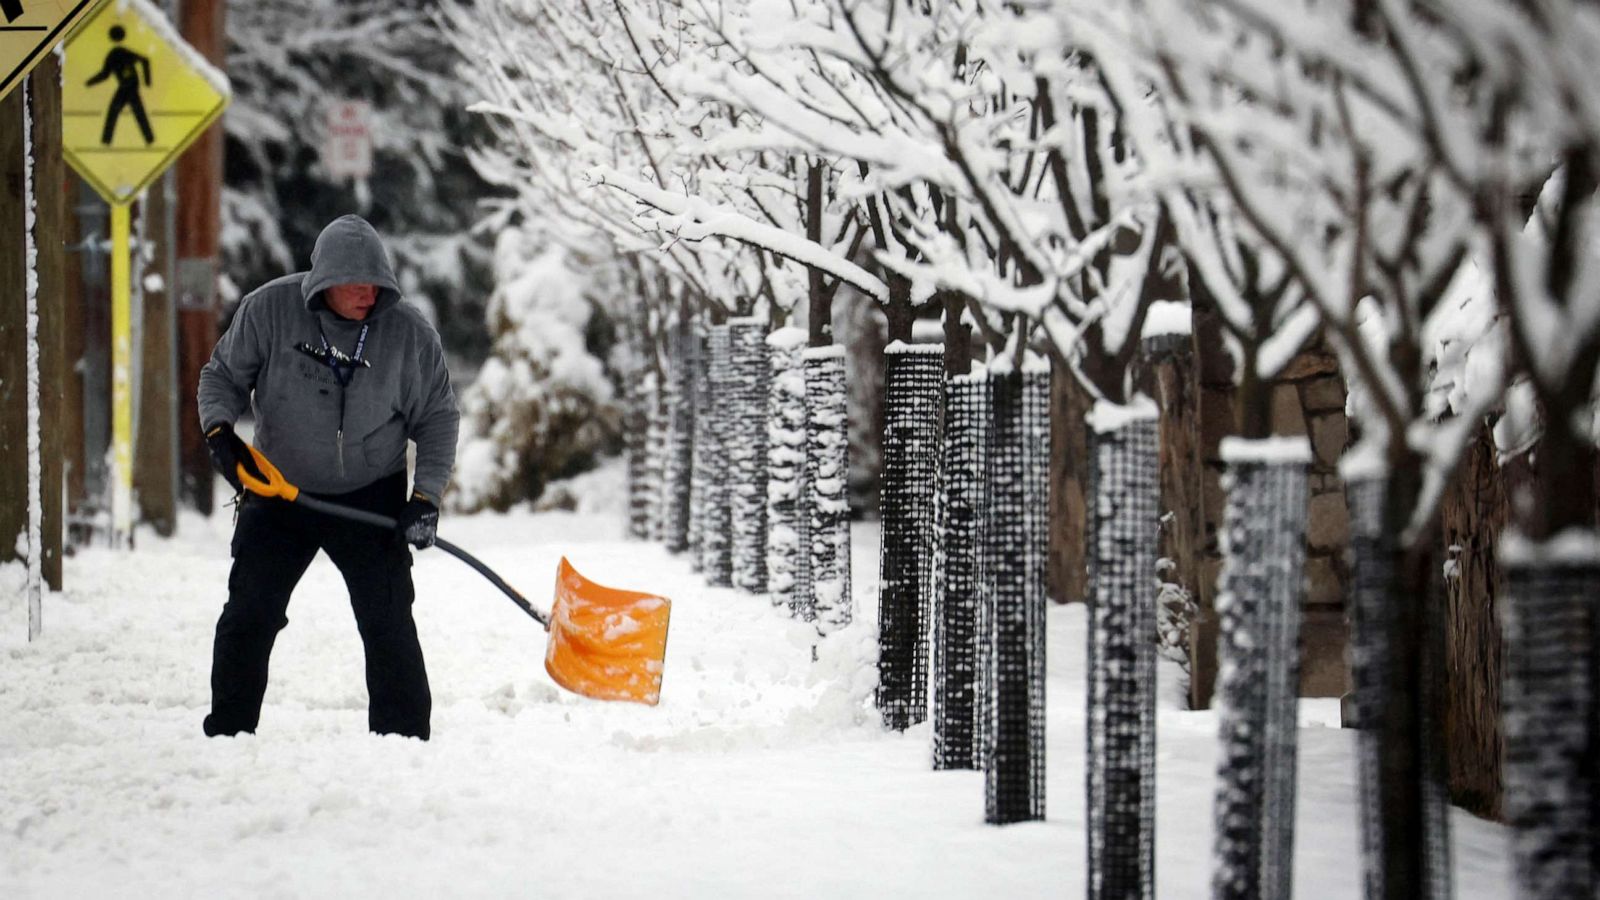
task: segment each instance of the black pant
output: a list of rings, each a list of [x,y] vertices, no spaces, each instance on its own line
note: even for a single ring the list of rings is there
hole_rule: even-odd
[[[411,608],[414,596],[409,549],[395,532],[333,517],[282,501],[247,494],[240,509],[232,544],[234,562],[229,580],[229,598],[217,623],[211,681],[213,710],[203,723],[207,735],[255,731],[268,678],[268,661],[277,633],[288,624],[285,614],[291,593],[319,549],[325,551],[344,577],[365,651],[370,730],[428,739],[432,699]],[[349,493],[322,498],[395,518],[406,501],[406,478],[403,470]]]

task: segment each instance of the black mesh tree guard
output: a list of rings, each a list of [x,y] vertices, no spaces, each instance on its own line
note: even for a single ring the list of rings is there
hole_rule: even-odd
[[[848,626],[852,618],[850,535],[848,494],[848,422],[844,348],[838,344],[804,350],[805,383],[807,414],[807,477],[811,511],[810,544],[810,570],[817,631],[823,636]]]
[[[1346,474],[1345,487],[1350,523],[1352,573],[1349,592],[1353,717],[1357,735],[1364,879],[1367,897],[1385,897],[1384,852],[1392,827],[1410,827],[1405,818],[1391,815],[1384,808],[1381,773],[1384,750],[1382,736],[1386,694],[1394,679],[1392,635],[1397,627],[1390,589],[1396,573],[1398,537],[1384,526],[1384,509],[1388,483],[1382,475]],[[1439,722],[1427,696],[1420,701],[1423,770],[1416,775],[1423,780],[1423,900],[1445,900],[1452,895],[1449,855],[1448,800]],[[1439,674],[1443,653],[1435,640],[1423,641],[1423,685]],[[1430,598],[1415,598],[1415,602],[1428,603]]]
[[[731,463],[732,577],[736,587],[759,595],[767,590],[767,562],[766,558],[768,485],[767,426],[768,385],[770,374],[765,324],[757,318],[742,318],[730,321],[731,366],[732,380],[729,395],[729,458]]]
[[[1024,519],[1026,540],[1020,551],[1024,559],[1025,615],[1028,648],[1029,719],[1031,758],[1030,777],[1038,780],[1037,794],[1038,818],[1044,817],[1046,646],[1047,629],[1046,616],[1049,590],[1048,575],[1050,488],[1051,373],[1047,363],[1037,367],[1024,367],[1023,382]]]
[[[648,517],[648,539],[662,542],[665,537],[668,488],[666,477],[671,454],[670,439],[670,408],[672,401],[669,395],[670,380],[652,378],[648,412],[646,476],[650,483],[647,499]]]
[[[953,377],[946,382],[943,445],[939,477],[942,563],[939,569],[933,672],[934,737],[933,752],[935,769],[975,769],[984,766],[979,751],[986,720],[979,718],[979,645],[978,614],[981,577],[980,559],[987,502],[985,478],[987,454],[993,428],[988,377],[982,374]]]
[[[1087,796],[1089,897],[1093,900],[1151,899],[1154,887],[1155,727],[1155,554],[1159,511],[1158,431],[1154,405],[1145,401],[1129,409],[1097,404],[1089,437],[1093,463],[1090,542],[1089,645],[1090,664],[1087,721]]]
[[[886,349],[885,423],[882,441],[881,511],[882,531],[880,558],[879,683],[874,697],[886,726],[900,731],[927,719],[928,629],[931,622],[934,510],[944,362],[942,345],[894,343]]]
[[[692,571],[703,571],[703,539],[708,508],[707,497],[712,470],[716,465],[712,451],[711,399],[707,340],[703,324],[696,322],[689,339],[692,352],[692,367],[690,372],[692,399],[695,412],[693,423],[692,470],[690,480],[690,505],[688,525],[688,551]]]
[[[1219,660],[1220,748],[1214,818],[1213,897],[1246,900],[1292,896],[1300,605],[1302,601],[1308,506],[1307,468],[1311,451],[1305,439],[1239,440],[1223,439],[1222,454],[1229,467],[1223,482],[1228,492],[1222,537],[1223,563],[1215,605],[1220,621]]]
[[[665,480],[664,543],[669,551],[680,554],[689,548],[691,485],[693,468],[695,399],[693,378],[695,342],[691,324],[686,322],[674,328],[671,335],[669,390],[669,430]]]
[[[991,644],[992,675],[988,680],[989,698],[986,708],[986,822],[997,824],[1043,819],[1045,815],[1045,581],[1048,445],[1048,374],[1009,371],[992,375],[993,440],[986,456],[987,501],[992,511],[984,539],[985,575],[993,581],[993,605],[986,640]]]
[[[1600,544],[1593,532],[1565,532],[1553,542],[1502,541],[1500,560],[1506,573],[1507,595],[1502,611],[1505,652],[1502,699],[1505,725],[1504,811],[1511,830],[1516,892],[1518,898],[1600,897],[1595,854],[1600,851],[1596,831],[1596,584],[1600,582]]]
[[[704,498],[706,509],[701,532],[701,560],[706,579],[711,586],[732,586],[731,526],[731,477],[728,450],[730,443],[730,396],[732,384],[730,330],[726,323],[710,326],[707,341],[709,404],[704,408],[709,414],[708,462]]]
[[[770,370],[768,401],[768,527],[767,548],[768,590],[773,604],[786,607],[792,616],[811,622],[815,617],[809,570],[810,511],[806,477],[806,386],[802,354],[808,334],[801,328],[784,328],[768,336]]]
[[[624,421],[627,464],[628,536],[647,540],[650,530],[650,479],[647,471],[650,459],[648,430],[650,418],[649,413],[652,392],[649,388],[647,376],[635,377],[627,398],[627,410]]]

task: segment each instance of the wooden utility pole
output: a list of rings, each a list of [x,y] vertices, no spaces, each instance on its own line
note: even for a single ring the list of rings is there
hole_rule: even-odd
[[[30,532],[30,509],[37,491],[41,506],[40,569],[46,583],[55,591],[61,588],[62,527],[59,407],[62,336],[60,305],[63,272],[60,66],[52,53],[37,66],[26,84],[13,89],[0,104],[0,562],[20,559],[18,536]],[[37,280],[32,289],[38,318],[35,325],[39,387],[38,418],[40,481],[31,485],[29,347],[30,268]],[[30,606],[29,635],[38,633],[38,609]],[[31,234],[28,221],[28,202],[35,201]],[[35,253],[30,265],[27,250],[31,239]],[[22,126],[31,115],[31,128]]]
[[[208,359],[218,337],[217,278],[220,266],[220,201],[223,172],[223,130],[219,120],[178,159],[175,292],[178,331],[178,382],[177,386],[181,472],[184,493],[203,514],[212,512],[213,473],[200,431],[196,396],[200,369]],[[220,69],[226,70],[224,0],[181,0],[178,24],[183,38]]]
[[[0,101],[0,563],[18,559],[17,536],[28,528],[28,436],[27,333],[27,264],[23,237],[26,227],[26,171],[29,135],[22,126],[25,114],[25,88],[20,85]]]
[[[170,536],[175,531],[178,478],[178,405],[176,381],[176,320],[173,295],[175,177],[169,172],[149,187],[139,213],[141,243],[135,257],[144,264],[135,268],[135,277],[141,285],[141,338],[133,478],[138,510],[138,521],[150,523],[161,536]]]
[[[43,577],[51,590],[61,591],[65,522],[63,506],[63,437],[64,429],[65,341],[66,249],[65,245],[66,167],[62,153],[61,59],[53,52],[32,71],[29,82],[33,146],[35,225],[40,395],[41,487],[43,553],[41,561]]]

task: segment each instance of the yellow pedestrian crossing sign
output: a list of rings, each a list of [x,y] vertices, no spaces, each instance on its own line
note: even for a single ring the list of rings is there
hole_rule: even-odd
[[[129,204],[220,115],[230,98],[227,79],[178,35],[161,11],[147,0],[111,0],[77,29],[67,42],[63,82],[63,144],[65,156],[74,169],[112,205]]]
[[[102,0],[0,0],[0,98],[4,98],[56,45],[82,17],[95,8]]]

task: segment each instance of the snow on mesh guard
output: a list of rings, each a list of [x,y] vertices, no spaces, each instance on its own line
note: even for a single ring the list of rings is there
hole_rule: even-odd
[[[1432,637],[1423,641],[1423,685],[1395,686],[1392,635],[1397,625],[1388,592],[1396,573],[1394,563],[1398,553],[1396,536],[1385,532],[1383,511],[1387,486],[1384,477],[1349,477],[1345,485],[1350,518],[1352,576],[1349,596],[1352,690],[1357,743],[1364,878],[1367,896],[1385,896],[1385,849],[1395,828],[1422,827],[1424,852],[1421,899],[1444,900],[1451,895],[1449,863],[1448,801],[1439,723],[1427,697],[1417,698],[1421,720],[1417,726],[1424,736],[1422,748],[1423,809],[1421,823],[1413,823],[1402,813],[1399,817],[1385,809],[1382,786],[1383,732],[1386,692],[1391,689],[1418,690],[1439,675],[1444,651]]]
[[[650,399],[652,392],[648,375],[637,379],[628,395],[625,422],[627,469],[628,522],[627,536],[640,539],[648,539],[650,530],[650,482],[647,470],[649,462],[648,439]]]
[[[767,547],[768,590],[773,604],[786,607],[792,616],[807,621],[815,620],[809,565],[810,510],[806,476],[806,388],[802,354],[806,332],[792,328],[777,331],[768,337],[770,373],[768,384],[768,524]]]
[[[729,410],[732,530],[732,580],[737,587],[756,595],[767,591],[766,545],[767,537],[767,385],[770,375],[765,325],[759,319],[743,318],[730,322],[731,362],[731,382]]]
[[[690,339],[692,350],[692,367],[690,372],[692,399],[695,412],[693,423],[692,469],[690,477],[690,502],[688,536],[688,547],[691,569],[698,572],[703,570],[704,535],[708,506],[707,500],[711,473],[716,464],[711,452],[710,383],[708,369],[708,348],[703,323],[696,322]]]
[[[674,328],[671,334],[670,370],[668,395],[669,413],[668,451],[665,476],[666,507],[664,515],[664,543],[669,552],[680,553],[689,548],[691,485],[693,466],[695,397],[693,376],[695,345],[694,334],[687,322]]]
[[[985,721],[979,718],[979,619],[980,559],[986,503],[985,466],[993,426],[988,377],[981,374],[949,378],[945,387],[945,424],[939,480],[942,563],[938,568],[937,612],[934,633],[934,747],[934,769],[975,769],[983,766],[979,751]]]
[[[1231,458],[1225,446],[1227,501],[1222,538],[1224,558],[1216,604],[1220,627],[1218,684],[1220,748],[1214,814],[1213,897],[1246,900],[1292,896],[1299,655],[1298,641],[1308,514],[1307,464],[1310,450],[1301,440],[1292,459]],[[1244,454],[1256,453],[1269,442],[1240,442]]]
[[[1518,898],[1596,897],[1597,879],[1593,857],[1596,841],[1593,729],[1596,715],[1595,614],[1594,586],[1600,578],[1600,559],[1595,556],[1594,535],[1564,533],[1557,541],[1571,541],[1568,547],[1503,540],[1501,561],[1505,568],[1508,592],[1501,614],[1506,646],[1502,702],[1505,713],[1505,816],[1512,829],[1512,852]]]
[[[648,517],[648,539],[655,541],[664,541],[666,532],[667,482],[666,477],[668,468],[670,425],[669,417],[671,400],[663,386],[670,388],[670,380],[652,380],[652,389],[648,402],[648,420],[646,446],[646,477],[648,483],[646,501]]]
[[[882,444],[881,506],[882,534],[880,557],[879,683],[874,697],[886,727],[902,730],[927,719],[927,632],[931,617],[932,595],[933,505],[940,422],[943,361],[943,345],[910,345],[895,343],[886,350],[885,423]]]
[[[844,356],[842,345],[806,349],[803,354],[807,413],[807,475],[811,509],[810,566],[815,623],[819,634],[826,635],[849,625],[852,618],[850,535],[848,496],[848,422]]]
[[[1089,436],[1093,460],[1089,613],[1090,668],[1087,725],[1087,793],[1089,898],[1100,900],[1153,897],[1154,882],[1155,731],[1154,727],[1155,673],[1154,579],[1159,499],[1157,423],[1154,418],[1134,418]]]
[[[709,327],[707,345],[708,364],[707,371],[709,404],[704,409],[709,420],[707,456],[708,468],[704,502],[706,507],[701,536],[701,562],[708,584],[717,587],[732,586],[730,481],[729,456],[731,422],[730,407],[732,380],[730,330],[726,323]]]
[[[992,376],[993,442],[987,457],[987,499],[992,512],[984,542],[985,576],[993,581],[993,612],[985,639],[992,647],[992,678],[988,679],[989,701],[986,705],[986,821],[995,825],[1045,818],[1045,567],[1048,451],[1048,373],[1010,373]]]

